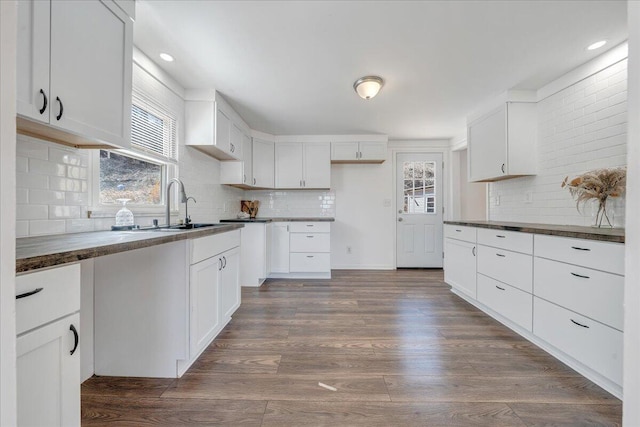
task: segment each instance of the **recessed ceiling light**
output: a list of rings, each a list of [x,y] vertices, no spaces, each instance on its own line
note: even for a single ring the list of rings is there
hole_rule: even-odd
[[[174,61],[174,57],[169,54],[165,53],[160,53],[160,58],[167,62],[172,62]]]
[[[599,48],[605,45],[607,42],[606,40],[602,40],[592,44],[587,47],[587,50],[594,50]]]

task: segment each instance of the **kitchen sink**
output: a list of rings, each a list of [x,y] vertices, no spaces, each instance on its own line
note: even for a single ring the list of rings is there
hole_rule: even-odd
[[[139,229],[142,231],[167,231],[165,232],[180,231],[210,227],[222,226],[226,224],[208,223],[193,223],[189,224],[175,225],[168,226],[164,226],[153,228]]]

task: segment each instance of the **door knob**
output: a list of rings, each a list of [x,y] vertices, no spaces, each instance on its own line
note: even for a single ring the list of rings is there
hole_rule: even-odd
[[[398,222],[402,222],[403,220],[404,219],[400,217],[399,219],[398,217]]]
[[[398,210],[398,213],[402,214],[403,212],[403,210]]]

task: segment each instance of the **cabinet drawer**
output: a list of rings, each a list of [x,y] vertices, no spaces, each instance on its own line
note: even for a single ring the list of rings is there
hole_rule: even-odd
[[[477,242],[480,244],[527,254],[533,254],[533,235],[531,234],[509,231],[498,230],[479,228],[477,231]]]
[[[194,264],[223,252],[232,248],[239,246],[241,241],[241,231],[238,229],[223,233],[216,234],[194,239],[191,240],[191,251],[190,264]]]
[[[612,274],[535,257],[534,262],[534,294],[542,298],[620,330],[623,330],[623,317],[624,277]]]
[[[330,233],[290,233],[290,252],[330,252]]]
[[[445,238],[450,238],[464,241],[472,243],[476,243],[476,228],[472,227],[452,225],[445,225],[444,232]]]
[[[619,385],[622,385],[623,352],[623,333],[619,331],[582,316],[556,305],[534,297],[534,326],[533,331],[535,335]]]
[[[477,280],[477,300],[503,316],[529,331],[532,331],[532,314],[533,306],[532,295],[478,273]]]
[[[308,272],[312,273],[317,272],[330,272],[330,253],[290,253],[290,272]]]
[[[34,328],[77,311],[80,309],[80,263],[21,275],[16,277],[16,296],[32,292],[41,288],[42,290],[34,294],[20,298],[16,300],[16,330],[18,335]]]
[[[478,245],[477,250],[478,257],[477,262],[477,271],[487,276],[525,291],[531,293],[533,280],[532,277],[533,273],[532,256],[510,251],[486,246]]]
[[[320,233],[330,233],[330,222],[291,222],[289,225],[289,231],[292,233],[305,233],[309,232]]]
[[[624,274],[624,245],[619,243],[602,242],[590,240],[538,235],[535,235],[535,255],[541,257],[622,275]]]

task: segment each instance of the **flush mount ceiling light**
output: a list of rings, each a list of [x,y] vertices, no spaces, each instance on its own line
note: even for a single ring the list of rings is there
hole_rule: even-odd
[[[366,76],[357,80],[353,85],[354,89],[361,98],[366,99],[370,99],[376,96],[380,90],[384,83],[383,79],[377,76]]]
[[[606,40],[602,40],[592,44],[587,47],[587,50],[594,50],[599,48],[605,45],[607,42]]]
[[[172,62],[174,61],[174,57],[169,54],[165,53],[160,53],[160,58],[167,62]]]

